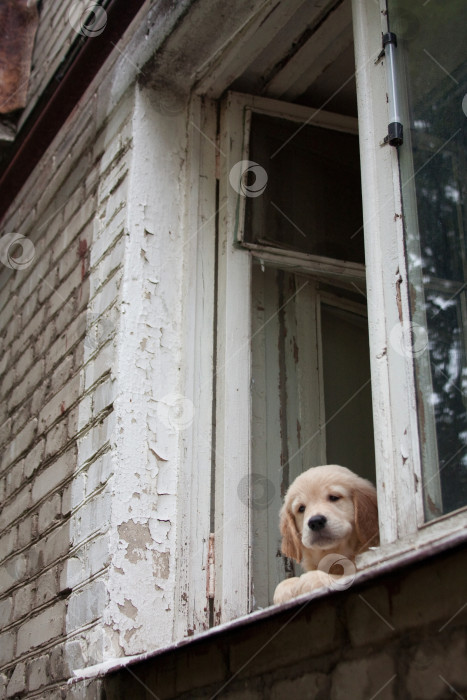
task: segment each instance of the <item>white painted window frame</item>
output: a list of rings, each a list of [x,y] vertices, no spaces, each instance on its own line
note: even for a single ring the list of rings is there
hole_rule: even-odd
[[[242,496],[238,485],[249,481],[251,469],[251,404],[250,389],[251,267],[253,257],[322,279],[339,278],[337,262],[249,245],[240,247],[244,203],[228,180],[233,165],[248,158],[247,144],[248,110],[261,111],[301,122],[309,120],[313,110],[264,98],[229,93],[221,104],[220,137],[217,145],[215,102],[194,97],[190,119],[190,169],[187,231],[206,229],[191,241],[192,295],[190,305],[193,315],[186,347],[194,349],[194,368],[187,379],[187,392],[195,398],[199,413],[187,438],[187,474],[192,492],[186,496],[187,512],[179,534],[190,555],[190,563],[182,569],[180,579],[180,600],[186,607],[179,626],[195,631],[207,626],[206,597],[208,546],[210,525],[204,513],[209,512],[211,476],[208,466],[209,448],[213,447],[215,464],[215,564],[214,623],[227,622],[251,611],[251,524],[249,499]],[[374,63],[381,49],[381,33],[384,28],[384,1],[352,0],[355,47],[366,264],[366,288],[368,315],[381,547],[360,556],[359,569],[395,557],[420,546],[425,547],[436,541],[450,541],[465,527],[465,508],[425,524],[424,517],[415,387],[412,357],[400,352],[393,341],[394,329],[400,327],[408,339],[410,332],[410,315],[401,208],[400,183],[396,149],[381,145],[387,130],[386,76],[383,62]],[[323,127],[355,131],[355,121],[317,111],[312,123]],[[216,342],[215,354],[208,351],[214,326],[214,247],[216,217],[218,222],[217,263],[218,272]],[[213,197],[216,151],[220,160],[218,202]],[[215,388],[215,435],[211,429],[210,398]],[[346,271],[363,281],[361,270],[347,266]]]
[[[366,275],[374,415],[377,482],[379,504],[381,548],[361,557],[360,567],[404,550],[427,537],[419,532],[429,528],[433,542],[465,526],[465,512],[450,514],[427,524],[424,519],[420,457],[413,361],[409,353],[402,352],[394,339],[399,329],[408,338],[410,334],[410,317],[397,151],[389,146],[381,146],[388,123],[385,66],[374,62],[381,49],[382,16],[378,4],[354,0],[353,9],[356,51],[362,181],[367,271]],[[248,479],[250,471],[250,373],[249,356],[251,255],[281,267],[287,264],[297,271],[316,274],[317,278],[334,272],[332,262],[324,270],[313,256],[297,256],[249,244],[250,253],[240,246],[245,200],[229,184],[231,168],[240,160],[248,160],[248,130],[251,111],[267,113],[293,120],[355,132],[351,119],[319,112],[312,116],[312,110],[252,96],[229,94],[222,107],[220,148],[222,152],[220,180],[221,204],[225,203],[220,230],[219,277],[222,290],[218,330],[218,360],[223,367],[229,367],[228,378],[224,371],[217,400],[218,445],[222,450],[222,459],[217,466],[225,475],[217,493],[218,513],[222,512],[225,529],[222,542],[218,541],[218,550],[222,552],[222,571],[217,604],[222,611],[219,619],[226,620],[248,612],[251,584],[248,558],[251,542],[248,506],[237,498],[236,490],[240,479]]]
[[[381,32],[387,32],[386,1],[370,2],[352,0],[359,124],[369,319],[377,478],[381,542],[380,558],[384,558],[386,550],[393,551],[392,542],[397,544],[401,551],[426,537],[422,532],[429,530],[433,542],[465,527],[465,509],[425,523],[413,359],[410,353],[402,353],[394,339],[394,330],[401,326],[406,348],[410,348],[411,321],[401,199],[401,186],[396,148],[381,144],[387,132],[386,78],[384,60],[374,63],[381,49]],[[374,555],[364,555],[363,559],[374,561]]]
[[[242,235],[246,200],[232,185],[230,175],[233,167],[240,161],[248,161],[249,132],[252,112],[272,115],[297,122],[297,128],[306,123],[348,133],[357,134],[357,119],[250,95],[230,93],[222,104],[220,149],[221,155],[220,186],[220,206],[224,214],[220,217],[219,266],[218,362],[217,427],[217,470],[224,478],[218,480],[216,495],[217,528],[224,528],[222,538],[216,537],[216,562],[221,562],[216,583],[216,607],[223,622],[251,611],[252,606],[250,557],[252,538],[249,504],[237,496],[238,484],[249,480],[251,469],[251,444],[250,345],[252,312],[251,299],[251,272],[252,258],[332,284],[345,286],[355,291],[351,283],[358,283],[364,294],[365,280],[364,266],[305,254],[299,254],[245,242]],[[320,295],[316,295],[316,311],[319,317]]]
[[[193,402],[193,423],[180,433],[182,444],[183,457],[179,481],[178,560],[179,560],[174,621],[174,639],[179,639],[207,629],[210,624],[209,595],[209,542],[212,529],[211,518],[212,469],[214,440],[213,427],[213,410],[215,350],[214,346],[216,255],[216,221],[217,213],[216,192],[218,151],[216,143],[218,103],[195,96],[189,106],[188,121],[187,175],[185,185],[184,242],[180,257],[185,269],[185,361],[183,393]]]

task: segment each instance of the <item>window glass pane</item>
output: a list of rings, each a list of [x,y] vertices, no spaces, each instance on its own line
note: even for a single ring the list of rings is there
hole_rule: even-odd
[[[358,263],[364,263],[360,174],[358,136],[257,114],[252,114],[249,158],[263,167],[268,177],[266,190],[259,196],[246,198],[245,241],[253,243],[267,244],[305,253]]]
[[[427,520],[467,505],[467,368],[466,364],[467,270],[465,221],[467,121],[467,65],[465,53],[465,28],[467,24],[467,3],[463,0],[452,0],[448,3],[414,3],[407,0],[389,0],[390,29],[397,34],[402,83],[405,87],[406,101],[404,121],[405,140],[399,151],[412,313],[412,338],[405,350],[413,357],[417,382],[425,510]]]

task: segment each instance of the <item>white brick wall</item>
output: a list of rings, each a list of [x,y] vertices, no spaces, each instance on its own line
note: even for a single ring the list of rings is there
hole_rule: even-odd
[[[17,231],[34,243],[36,257],[26,270],[0,269],[0,498],[0,698],[86,698],[86,686],[68,689],[65,684],[74,669],[97,663],[108,657],[136,653],[172,641],[176,552],[176,488],[182,448],[179,434],[157,424],[157,405],[162,396],[179,390],[184,335],[182,326],[183,214],[187,131],[185,114],[165,115],[153,107],[149,93],[138,88],[134,64],[118,51],[88,91],[21,190],[2,225],[2,231]],[[76,34],[66,18],[71,1],[44,0],[35,49],[28,110],[32,107]],[[152,19],[149,24],[158,42],[163,42],[168,10],[159,24]],[[148,58],[154,47],[138,39],[141,55]],[[162,463],[154,452],[164,454]]]
[[[101,661],[103,652],[102,619],[107,599],[106,579],[109,563],[110,490],[106,486],[112,474],[109,440],[115,425],[112,414],[116,382],[111,376],[115,356],[114,339],[118,323],[118,303],[124,250],[126,183],[131,141],[131,112],[134,101],[126,96],[108,118],[107,128],[101,130],[84,102],[20,194],[3,230],[20,231],[34,242],[36,256],[30,268],[20,271],[0,270],[0,380],[2,407],[0,415],[0,491],[3,506],[0,517],[0,697],[53,697],[75,668]],[[106,150],[107,129],[118,136],[119,147]],[[43,11],[52,20],[54,3],[45,1]],[[48,51],[43,36],[35,51]],[[52,70],[56,57],[47,57],[47,70]],[[35,76],[31,90],[40,90],[40,85]],[[99,158],[105,153],[105,173]]]
[[[62,635],[64,628],[64,619],[66,607],[64,601],[60,601],[54,605],[47,608],[42,612],[29,619],[20,626],[17,632],[16,651],[19,657],[35,648],[43,645],[47,642]]]

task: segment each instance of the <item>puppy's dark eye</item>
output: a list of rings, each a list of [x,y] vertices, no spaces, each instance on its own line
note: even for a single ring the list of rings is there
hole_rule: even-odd
[[[340,500],[341,496],[333,495],[332,494],[328,496],[328,500],[332,502],[336,502],[336,501]]]
[[[305,511],[305,507],[304,505],[300,505],[298,509],[299,514],[300,513],[303,513]]]

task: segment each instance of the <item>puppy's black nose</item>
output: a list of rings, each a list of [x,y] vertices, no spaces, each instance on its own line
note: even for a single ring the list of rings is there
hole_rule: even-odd
[[[315,515],[317,516],[312,516],[308,521],[308,527],[313,531],[318,531],[324,528],[328,519],[325,516],[321,515]]]

